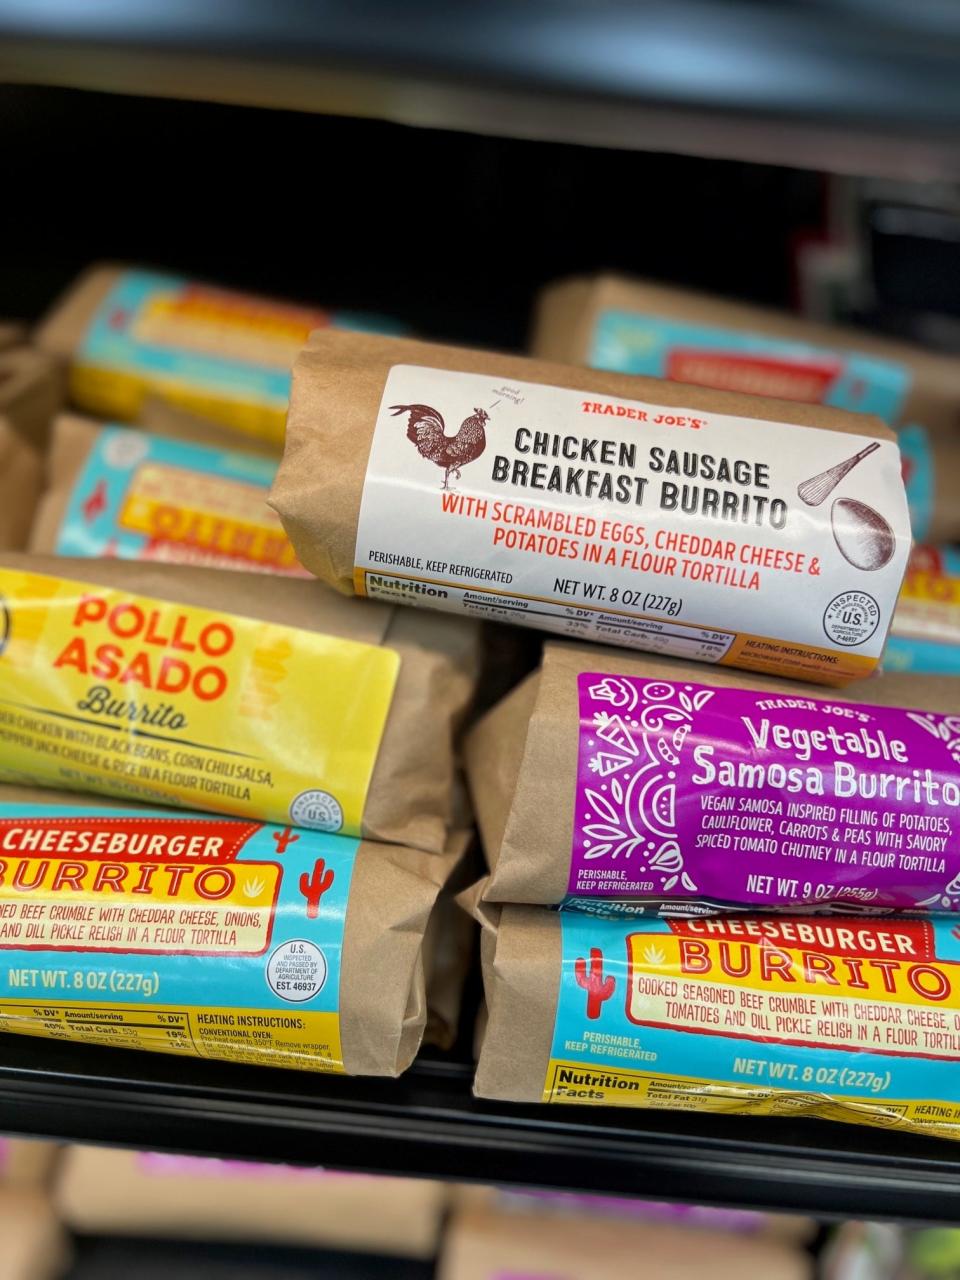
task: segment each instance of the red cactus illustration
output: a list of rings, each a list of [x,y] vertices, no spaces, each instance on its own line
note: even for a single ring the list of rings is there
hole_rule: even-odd
[[[107,489],[105,481],[101,479],[91,493],[84,501],[81,507],[86,524],[92,523],[107,507]]]
[[[320,899],[333,883],[335,872],[331,869],[325,871],[325,859],[319,858],[315,863],[312,873],[308,876],[307,872],[301,873],[299,884],[301,893],[307,901],[306,915],[308,919],[315,919],[318,915]]]
[[[300,836],[294,833],[291,828],[285,828],[271,834],[276,844],[276,851],[278,855],[282,855],[286,850],[290,844],[299,840]]]
[[[613,995],[617,980],[612,976],[603,977],[603,954],[600,948],[591,948],[589,977],[585,959],[577,958],[575,962],[575,974],[578,985],[588,992],[587,1003],[587,1019],[594,1020],[599,1018],[602,1004]]]

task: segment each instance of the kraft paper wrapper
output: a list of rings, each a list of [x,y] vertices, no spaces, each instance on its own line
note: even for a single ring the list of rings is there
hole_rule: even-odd
[[[86,269],[55,303],[33,335],[37,346],[66,363],[71,360],[84,337],[91,319],[125,268],[115,264],[97,264]]]
[[[24,341],[25,335],[25,327],[17,321],[0,321],[0,351]]]
[[[57,1280],[66,1274],[71,1258],[71,1249],[67,1236],[44,1192],[11,1189],[0,1191],[0,1237],[3,1241],[3,1251],[0,1260],[0,1280]]]
[[[29,347],[15,347],[0,353],[0,420],[6,420],[17,433],[37,448],[45,448],[48,440],[50,423],[54,415],[63,405],[65,390],[63,374],[56,361],[48,355]]]
[[[21,437],[4,418],[0,415],[0,552],[20,550],[26,545],[42,488],[42,461],[40,453]]]
[[[439,894],[460,866],[469,838],[464,832],[451,834],[441,855],[363,840],[357,851],[347,904],[343,942],[339,1013],[344,1070],[351,1075],[398,1076],[412,1063],[431,1021],[430,1043],[449,1044],[458,1009],[464,972],[451,962],[435,960],[442,947],[435,933],[445,925],[446,913],[436,909]],[[25,811],[36,804],[61,804],[75,807],[136,809],[142,806],[70,792],[0,785],[0,804],[19,804]]]
[[[233,450],[240,449],[279,460],[280,446],[269,440],[244,432],[235,431],[225,425],[209,421],[154,396],[146,396],[136,425],[146,430],[174,439]]]
[[[459,1211],[449,1227],[437,1280],[506,1280],[511,1277],[575,1278],[579,1280],[618,1280],[641,1275],[646,1280],[742,1280],[746,1277],[768,1280],[809,1280],[812,1274],[810,1258],[773,1240],[745,1237],[713,1230],[688,1229],[680,1225],[639,1223],[599,1217],[564,1218],[500,1211],[478,1205]]]
[[[857,352],[905,366],[912,379],[899,419],[900,423],[917,422],[931,429],[934,474],[934,499],[928,541],[953,541],[960,538],[960,363],[954,355],[938,354],[859,330],[816,324],[788,314],[692,292],[608,275],[560,281],[541,292],[536,311],[530,351],[538,358],[589,364],[598,316],[605,310],[621,310],[805,343],[831,350]]]
[[[39,553],[54,553],[60,531],[78,479],[103,429],[102,423],[65,412],[55,417],[46,467],[46,485],[29,537],[28,550]],[[155,433],[191,443],[243,451],[243,438],[199,420],[179,421],[183,416],[172,411],[163,428],[155,429]]]
[[[485,882],[481,881],[457,897],[462,908],[479,922],[481,929],[480,948],[484,998],[477,1029],[476,1052],[478,1062],[473,1091],[478,1097],[520,1102],[541,1102],[552,1049],[562,963],[561,914],[541,907],[490,904],[483,901]]]
[[[369,839],[410,845],[437,853],[444,848],[447,827],[463,819],[464,808],[456,774],[455,737],[473,694],[478,658],[478,632],[473,622],[453,617],[430,617],[373,602],[346,601],[312,581],[258,574],[131,561],[35,556],[12,553],[0,557],[0,566],[86,582],[159,599],[239,615],[394,649],[400,657],[400,670],[368,792],[361,833]]]
[[[19,549],[26,545],[32,520],[42,489],[42,451],[47,441],[50,419],[60,406],[63,398],[62,380],[53,360],[25,346],[0,352],[0,550]]]
[[[354,593],[355,550],[360,507],[369,452],[387,376],[393,365],[406,364],[451,370],[479,372],[499,377],[754,419],[761,430],[765,419],[893,440],[893,432],[876,418],[831,408],[709,390],[655,379],[593,371],[543,361],[442,346],[411,340],[321,330],[314,332],[295,363],[284,454],[269,500],[278,512],[302,564],[322,580],[346,594]]]
[[[0,1143],[0,1187],[23,1189],[44,1187],[49,1183],[61,1148],[54,1142],[33,1139],[1,1138]]]
[[[628,675],[644,679],[687,680],[706,685],[793,694],[809,699],[838,701],[811,685],[650,655],[554,641],[545,643],[543,665],[475,726],[464,743],[467,775],[491,874],[486,894],[491,901],[539,904],[557,904],[567,893],[573,840],[573,811],[577,771],[579,728],[578,674],[586,671]],[[960,679],[891,673],[847,685],[838,699],[844,702],[905,707],[960,715]]]
[[[162,1236],[204,1240],[261,1241],[382,1253],[427,1259],[435,1253],[447,1197],[443,1183],[424,1180],[327,1173],[321,1170],[266,1166],[240,1162],[152,1156],[134,1152],[73,1145],[66,1151],[54,1198],[57,1211],[69,1228],[87,1234]]]

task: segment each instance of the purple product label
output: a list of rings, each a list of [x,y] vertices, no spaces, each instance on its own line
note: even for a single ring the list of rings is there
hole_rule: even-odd
[[[688,1225],[745,1234],[759,1231],[768,1221],[762,1212],[640,1200],[620,1197],[534,1190],[514,1191],[500,1191],[499,1202],[502,1208],[529,1211],[532,1207],[564,1214],[579,1214],[585,1216],[636,1220],[647,1222]]]
[[[564,906],[608,913],[698,915],[744,908],[857,911],[913,910],[960,911],[960,717],[755,691],[599,674],[579,675],[580,738],[571,873]]]
[[[367,1175],[346,1173],[311,1167],[302,1167],[219,1158],[149,1152],[142,1152],[137,1154],[139,1167],[146,1174],[159,1175],[223,1178],[230,1177],[269,1180],[307,1179],[370,1180]]]

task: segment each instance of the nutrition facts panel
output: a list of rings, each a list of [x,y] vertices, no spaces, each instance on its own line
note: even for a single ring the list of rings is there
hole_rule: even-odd
[[[614,611],[578,607],[537,597],[506,594],[474,587],[467,589],[445,582],[435,582],[378,572],[365,574],[364,593],[374,599],[431,607],[455,608],[476,617],[528,626],[573,638],[610,643],[625,647],[705,662],[719,662],[726,656],[736,637],[735,633],[647,617],[637,617]]]
[[[108,1008],[85,1005],[3,1002],[0,1006],[0,1031],[97,1044],[108,1043],[117,1047],[147,1049],[155,1051],[197,1053],[188,1012],[180,1010],[140,1006],[127,1008],[112,1005]]]

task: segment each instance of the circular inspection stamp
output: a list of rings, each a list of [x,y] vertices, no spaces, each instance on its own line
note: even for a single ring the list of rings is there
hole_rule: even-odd
[[[310,1000],[322,990],[327,978],[328,966],[323,951],[312,942],[304,939],[295,939],[286,942],[276,948],[269,957],[266,968],[266,977],[268,984],[276,996],[290,1002],[301,1003]]]
[[[832,642],[843,647],[854,647],[868,641],[877,630],[880,619],[880,607],[870,594],[860,591],[847,591],[837,596],[828,604],[824,613],[823,628],[826,635]]]
[[[338,832],[343,826],[343,812],[341,806],[335,797],[328,792],[321,789],[310,789],[302,792],[293,799],[289,809],[291,821],[294,825],[309,829],[330,833]]]

